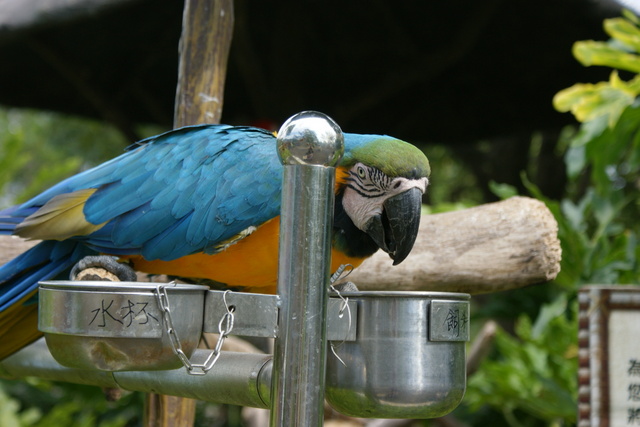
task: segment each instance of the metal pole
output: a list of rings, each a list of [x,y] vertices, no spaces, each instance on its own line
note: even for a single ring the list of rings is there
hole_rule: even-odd
[[[264,408],[270,408],[271,364],[271,355],[227,352],[222,352],[214,369],[202,376],[193,376],[188,374],[185,369],[154,371],[133,371],[109,372],[94,370],[69,368],[61,365],[53,358],[46,345],[45,340],[41,339],[0,362],[0,378],[14,379],[30,376],[56,381],[60,381],[150,393],[166,394],[212,402]],[[208,350],[196,350],[195,358],[206,359]]]
[[[321,426],[323,422],[324,385],[326,358],[326,314],[330,261],[331,235],[334,205],[335,168],[339,162],[344,151],[343,135],[338,125],[325,115],[317,112],[304,112],[291,117],[280,129],[277,142],[278,152],[284,167],[281,210],[278,291],[281,302],[278,325],[278,337],[275,343],[272,394],[271,426]]]

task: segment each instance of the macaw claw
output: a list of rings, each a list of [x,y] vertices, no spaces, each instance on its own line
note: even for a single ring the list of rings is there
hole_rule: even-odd
[[[89,280],[106,281],[137,281],[137,276],[135,272],[129,265],[118,262],[118,258],[113,256],[101,255],[96,256],[86,256],[73,266],[70,273],[70,280],[80,280],[85,281]],[[95,269],[100,269],[105,270],[107,274],[99,274]]]

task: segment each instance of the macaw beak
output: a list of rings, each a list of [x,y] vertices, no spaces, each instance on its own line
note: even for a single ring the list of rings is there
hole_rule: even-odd
[[[383,250],[394,260],[393,265],[399,264],[408,256],[412,249],[418,233],[421,214],[422,192],[419,188],[412,188],[404,192],[389,198],[383,204],[383,213],[372,217],[366,225],[366,232],[375,242]]]

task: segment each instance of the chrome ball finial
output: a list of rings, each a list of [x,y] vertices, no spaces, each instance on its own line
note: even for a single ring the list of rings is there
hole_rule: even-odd
[[[329,117],[323,113],[312,111],[303,111],[289,118],[282,126],[278,132],[277,141],[277,148],[279,156],[283,165],[314,165],[335,167],[339,164],[344,152],[344,136],[339,126]]]

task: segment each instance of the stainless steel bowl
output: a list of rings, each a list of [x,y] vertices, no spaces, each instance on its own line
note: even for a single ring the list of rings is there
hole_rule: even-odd
[[[462,400],[466,386],[466,342],[469,338],[469,295],[437,292],[377,292],[345,292],[341,295],[357,302],[357,337],[355,341],[332,342],[335,351],[341,360],[329,351],[327,365],[326,397],[333,408],[349,416],[373,418],[432,418],[441,416],[453,410]]]
[[[54,358],[61,364],[68,367],[109,371],[144,370],[159,370],[179,368],[183,364],[174,353],[169,336],[163,323],[163,313],[158,304],[156,295],[158,287],[153,283],[85,281],[49,281],[40,283],[39,298],[39,329],[44,333],[47,344]],[[173,324],[183,350],[189,358],[198,344],[202,330],[206,286],[179,284],[170,284],[164,288],[170,304]]]

